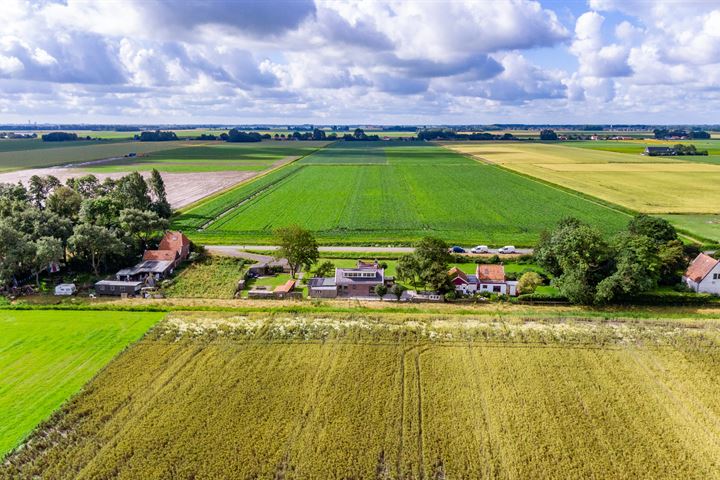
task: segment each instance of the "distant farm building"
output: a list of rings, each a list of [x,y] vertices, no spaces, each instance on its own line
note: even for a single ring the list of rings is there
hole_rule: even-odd
[[[672,156],[676,154],[675,150],[670,147],[651,147],[649,146],[644,149],[643,155],[650,156]]]

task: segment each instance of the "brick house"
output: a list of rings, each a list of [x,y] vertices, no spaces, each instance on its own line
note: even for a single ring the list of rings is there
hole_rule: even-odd
[[[448,273],[456,292],[463,294],[472,294],[478,292],[484,292],[514,296],[517,296],[517,281],[511,281],[506,279],[505,273],[503,265],[494,264],[490,265],[478,264],[474,275],[466,273],[457,267],[453,267]]]

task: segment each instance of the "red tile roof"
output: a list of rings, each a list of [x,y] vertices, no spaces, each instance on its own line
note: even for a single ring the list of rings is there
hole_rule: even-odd
[[[503,265],[499,265],[493,264],[492,265],[478,264],[476,271],[476,274],[479,282],[489,281],[490,282],[505,282],[505,274]]]
[[[452,278],[460,277],[462,279],[467,283],[468,279],[467,274],[463,271],[457,267],[454,267],[449,270],[448,275]]]
[[[174,261],[178,253],[174,250],[146,250],[143,256],[143,260]]]
[[[190,241],[182,232],[174,231],[167,231],[161,241],[159,245],[159,250],[173,250],[181,254],[183,247],[190,245]]]
[[[292,291],[294,289],[296,281],[294,280],[289,280],[283,285],[277,286],[274,290],[275,293],[288,293]]]
[[[685,274],[685,276],[695,282],[699,282],[703,280],[718,263],[719,261],[703,253],[701,253],[692,261]]]

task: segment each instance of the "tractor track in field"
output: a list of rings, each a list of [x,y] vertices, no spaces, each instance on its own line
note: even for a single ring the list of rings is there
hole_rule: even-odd
[[[201,232],[233,211],[279,184],[302,169],[305,165],[299,165],[298,168],[292,169],[283,176],[271,183],[254,191],[240,201],[229,206],[219,214],[199,227],[196,231]]]

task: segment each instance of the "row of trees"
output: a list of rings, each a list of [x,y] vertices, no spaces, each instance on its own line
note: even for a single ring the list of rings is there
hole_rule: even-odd
[[[681,138],[696,139],[710,139],[711,137],[710,133],[706,131],[696,129],[690,130],[671,130],[662,128],[664,129],[654,129],[653,131],[655,139]]]
[[[67,141],[88,140],[92,139],[89,136],[85,137],[79,137],[76,133],[60,132],[49,132],[51,133],[43,134],[41,137],[44,142],[60,142]]]
[[[601,305],[631,297],[653,289],[660,284],[670,285],[679,282],[679,273],[688,263],[685,249],[674,228],[664,219],[639,214],[630,221],[626,230],[607,241],[598,229],[573,218],[562,220],[553,231],[543,233],[535,252],[535,258],[538,264],[555,277],[553,283],[567,299],[576,304]]]
[[[63,261],[69,263],[75,271],[91,271],[96,275],[110,266],[134,261],[157,233],[167,228],[171,213],[162,176],[154,169],[148,182],[136,172],[116,180],[108,178],[101,182],[93,175],[69,179],[64,185],[54,176],[32,176],[26,188],[21,184],[0,184],[0,289],[18,286],[33,277],[38,284],[40,275],[53,264]]]
[[[517,140],[515,136],[510,133],[498,134],[493,134],[485,132],[463,133],[459,133],[451,129],[427,129],[418,132],[417,135],[418,139],[423,140],[474,140],[481,141],[504,140],[504,141]]]
[[[163,131],[158,130],[154,131],[144,131],[139,134],[134,136],[135,140],[146,142],[171,141],[175,141],[179,139],[174,131]]]
[[[709,155],[708,150],[698,150],[695,145],[676,144],[672,148],[674,151],[675,155],[698,156],[705,156]]]

